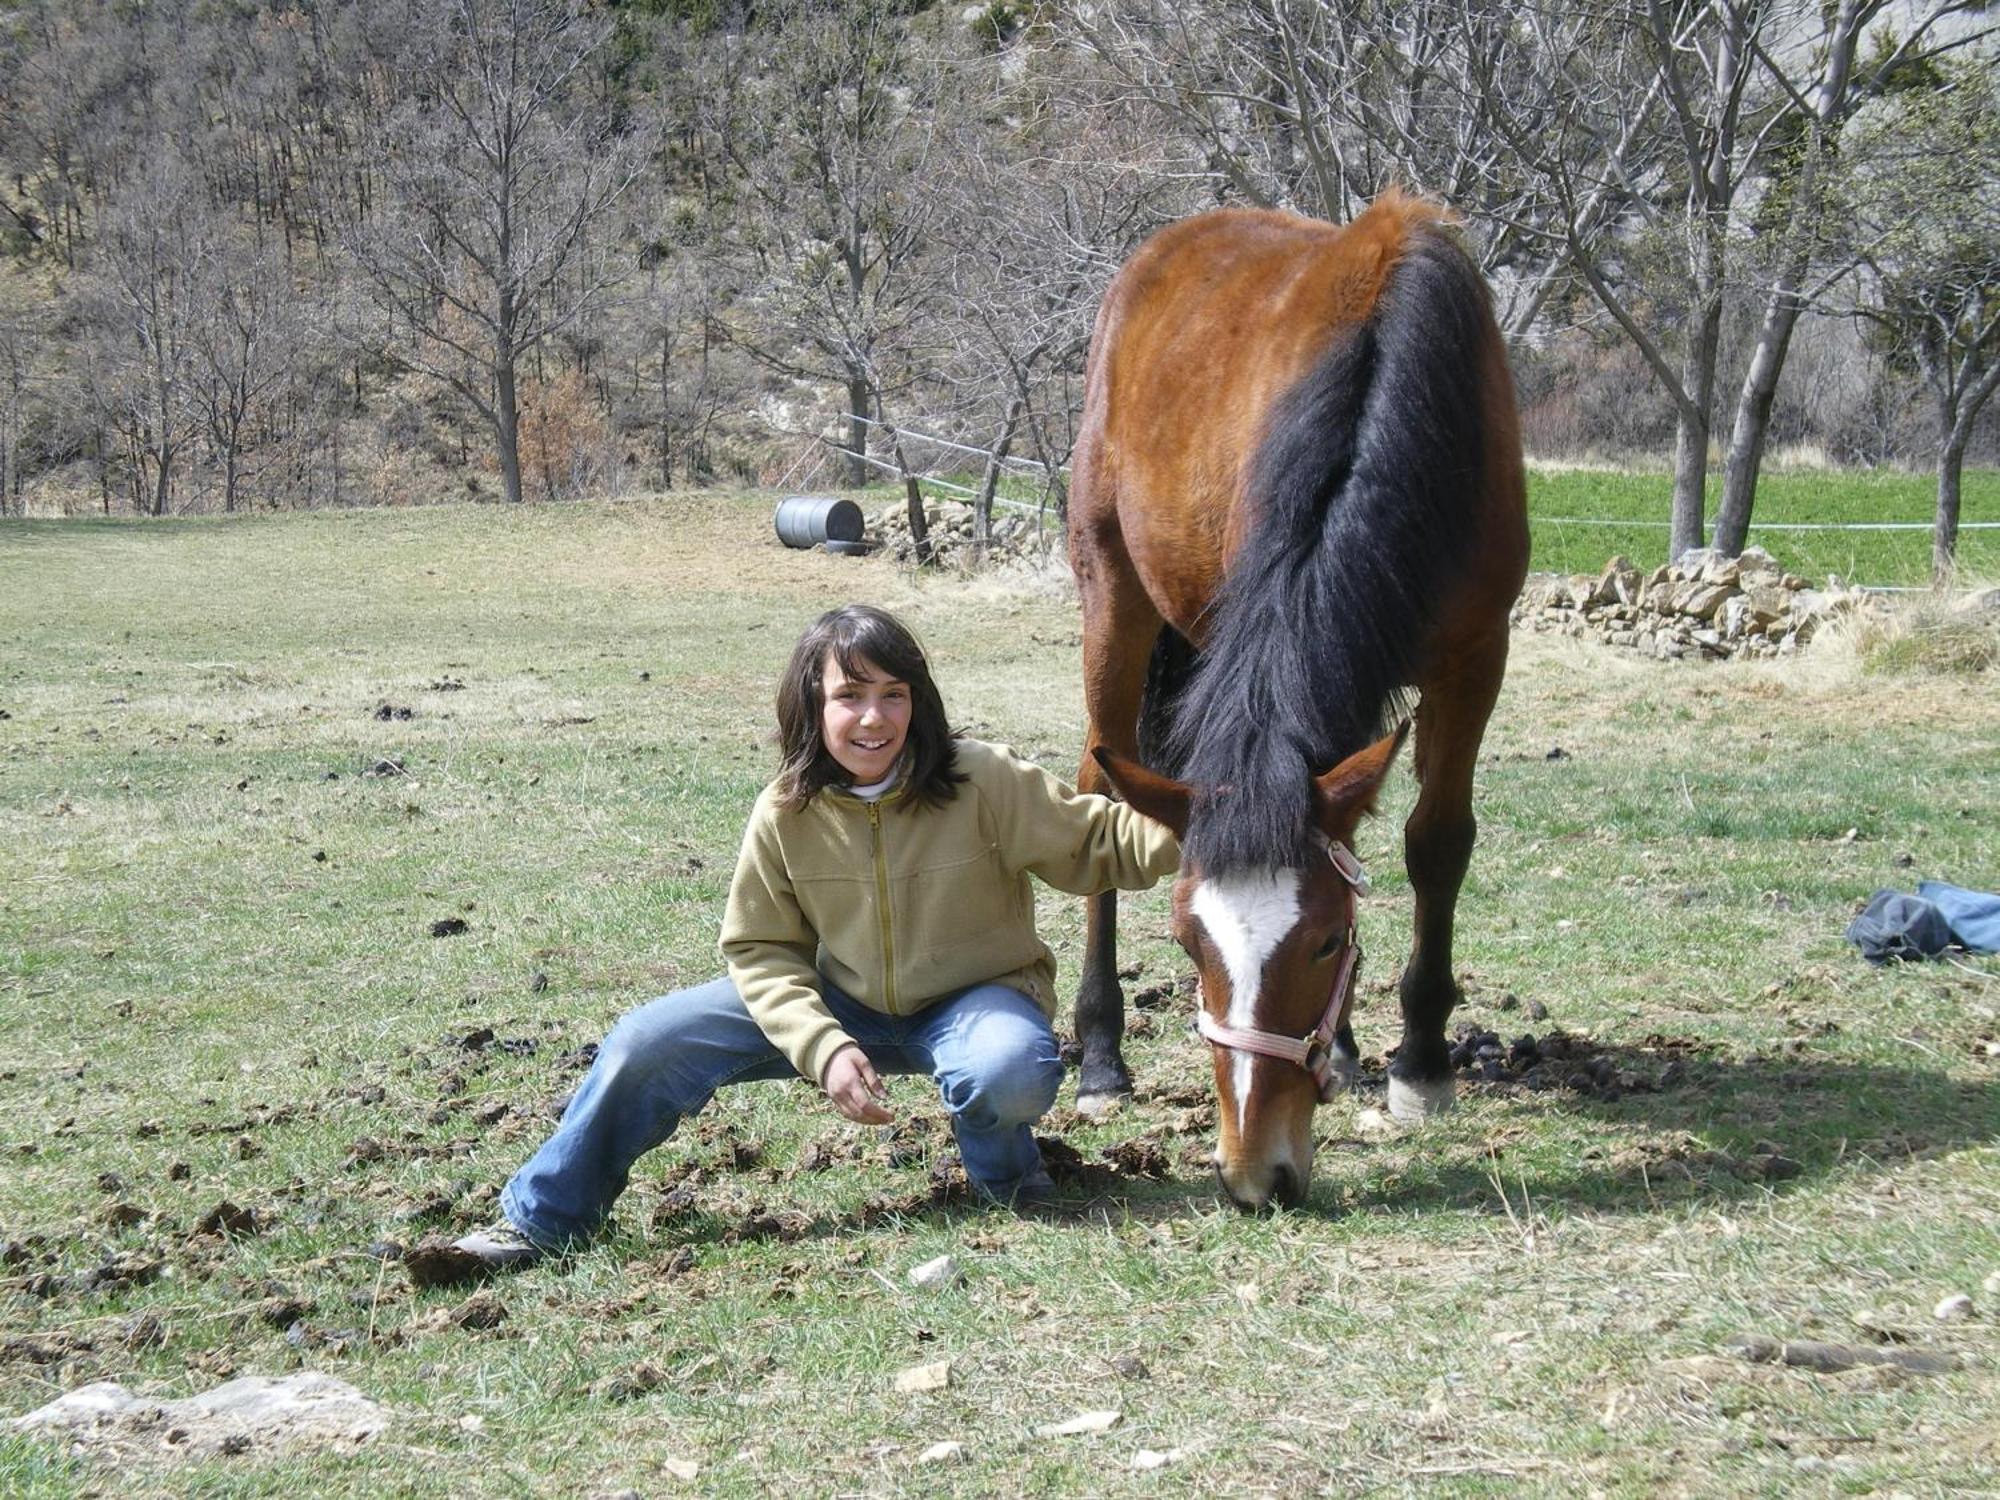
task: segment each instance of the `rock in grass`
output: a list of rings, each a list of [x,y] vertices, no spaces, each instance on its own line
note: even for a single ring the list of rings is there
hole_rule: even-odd
[[[917,1464],[932,1464],[964,1461],[964,1448],[962,1443],[955,1441],[941,1441],[932,1444],[919,1453],[916,1460]]]
[[[1955,1357],[1910,1349],[1880,1349],[1839,1345],[1807,1340],[1781,1340],[1759,1335],[1739,1335],[1725,1341],[1724,1348],[1751,1363],[1775,1363],[1822,1373],[1837,1373],[1865,1365],[1891,1365],[1914,1373],[1934,1374],[1952,1371],[1960,1367]]]
[[[907,1278],[911,1286],[921,1289],[940,1289],[954,1285],[963,1279],[961,1270],[953,1257],[947,1253],[910,1269]]]
[[[182,1434],[173,1450],[184,1455],[245,1453],[253,1446],[350,1449],[369,1441],[387,1425],[388,1411],[349,1384],[318,1372],[304,1371],[280,1378],[252,1376],[236,1379],[185,1400],[165,1401],[139,1396],[110,1381],[84,1386],[13,1422],[16,1431],[58,1435],[81,1447],[129,1448],[136,1439],[156,1447],[163,1432]]]
[[[1043,1426],[1036,1429],[1036,1437],[1060,1437],[1098,1434],[1109,1430],[1121,1420],[1123,1414],[1116,1410],[1099,1410],[1083,1412],[1063,1422]]]
[[[1941,1299],[1933,1308],[1933,1317],[1939,1321],[1960,1321],[1971,1317],[1974,1312],[1974,1305],[1971,1298],[1964,1294],[1954,1294]]]
[[[894,1387],[897,1392],[907,1394],[931,1392],[947,1388],[951,1383],[952,1363],[949,1359],[906,1368],[898,1372],[894,1378]]]

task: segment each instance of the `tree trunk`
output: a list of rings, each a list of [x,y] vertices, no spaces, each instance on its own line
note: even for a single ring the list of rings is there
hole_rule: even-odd
[[[496,362],[494,423],[505,501],[517,505],[522,499],[519,447],[519,419],[514,368],[510,350],[503,348]]]
[[[975,556],[982,561],[992,540],[992,508],[1002,467],[1010,449],[1025,403],[1025,398],[1017,394],[1010,405],[1000,437],[990,453],[974,509],[974,534]]]
[[[1705,493],[1716,353],[1719,337],[1721,310],[1719,293],[1711,291],[1706,294],[1684,355],[1681,384],[1683,394],[1677,423],[1669,555],[1669,562],[1704,544]]]
[[[1960,494],[1962,466],[1965,444],[1956,431],[1941,446],[1937,462],[1937,493],[1933,535],[1932,586],[1941,590],[1950,587],[1956,571],[1956,546],[1960,517]]]
[[[1795,298],[1781,292],[1774,295],[1763,322],[1738,401],[1725,470],[1723,494],[1716,520],[1713,545],[1726,556],[1737,556],[1745,546],[1768,433],[1770,414],[1775,392],[1801,308]]]
[[[848,483],[850,488],[860,488],[867,482],[868,472],[864,459],[868,447],[867,416],[871,403],[872,389],[866,375],[850,374],[847,384],[849,405]]]
[[[673,469],[671,454],[671,405],[669,385],[671,370],[671,331],[662,333],[660,352],[660,379],[662,404],[660,436],[661,460],[661,489],[671,490]]]
[[[930,566],[934,560],[934,550],[930,541],[919,483],[906,461],[897,428],[889,427],[887,433],[893,457],[905,484],[908,515],[915,561],[919,567]]]

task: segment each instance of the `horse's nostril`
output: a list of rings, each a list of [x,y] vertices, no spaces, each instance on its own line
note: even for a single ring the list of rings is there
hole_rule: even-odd
[[[1274,1171],[1273,1196],[1286,1207],[1296,1207],[1304,1197],[1303,1185],[1299,1175],[1289,1164],[1279,1164]]]

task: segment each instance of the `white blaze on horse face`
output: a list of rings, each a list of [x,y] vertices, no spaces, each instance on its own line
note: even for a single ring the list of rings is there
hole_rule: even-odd
[[[1200,883],[1189,903],[1189,911],[1200,920],[1222,958],[1230,983],[1230,1003],[1224,1024],[1234,1028],[1256,1028],[1255,1008],[1265,965],[1297,923],[1301,912],[1301,874],[1296,870],[1241,871]],[[1253,1056],[1237,1049],[1231,1059],[1239,1138],[1244,1132]]]

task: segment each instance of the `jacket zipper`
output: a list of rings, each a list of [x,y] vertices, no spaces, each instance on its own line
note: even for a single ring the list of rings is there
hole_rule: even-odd
[[[867,805],[872,841],[872,848],[883,962],[884,1005],[890,1015],[897,1014],[896,991],[894,973],[894,950],[889,901],[889,884],[886,857],[883,842],[879,804],[871,800]]]

